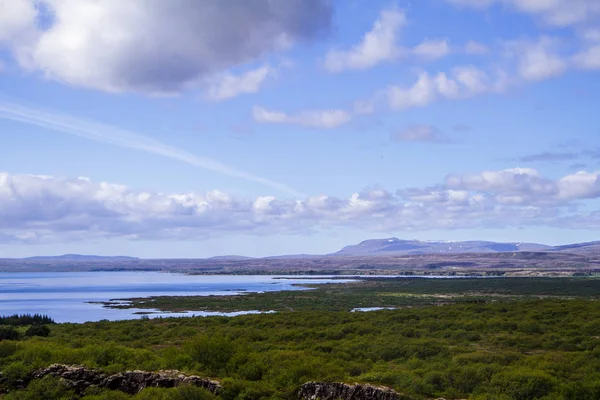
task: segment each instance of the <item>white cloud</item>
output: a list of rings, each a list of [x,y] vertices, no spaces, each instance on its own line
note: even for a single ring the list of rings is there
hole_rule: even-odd
[[[221,74],[213,77],[209,80],[209,87],[207,93],[208,98],[215,101],[223,101],[237,96],[242,94],[255,93],[259,91],[262,85],[269,75],[273,75],[275,71],[272,67],[266,66],[265,66],[246,72],[240,75],[235,75],[228,73]]]
[[[488,75],[483,71],[473,66],[456,67],[453,72],[455,77],[455,80],[464,87],[467,94],[465,95],[469,96],[487,92],[491,87]]]
[[[478,174],[468,175],[452,175],[448,176],[445,183],[448,188],[460,190],[476,191],[489,193],[514,194],[530,193],[542,195],[548,195],[555,194],[557,190],[555,184],[551,181],[540,176],[537,170],[529,168],[516,168],[499,171],[485,171]]]
[[[573,202],[600,197],[600,172],[580,172],[555,180],[544,178],[534,169],[511,169],[502,171],[490,171],[469,175],[450,175],[443,184],[429,188],[413,188],[400,190],[395,195],[381,188],[371,188],[352,194],[344,199],[324,195],[293,199],[280,199],[273,196],[260,196],[254,199],[237,198],[219,191],[203,193],[163,193],[134,190],[125,186],[83,178],[67,179],[48,176],[0,174],[0,240],[18,242],[63,241],[117,236],[126,239],[164,239],[183,240],[210,235],[215,236],[234,232],[260,234],[300,233],[337,227],[349,227],[376,231],[475,228],[540,225],[564,227],[579,226],[585,213],[578,213]]]
[[[600,197],[600,172],[590,173],[583,171],[581,171],[574,174],[566,176],[558,180],[557,184],[559,191],[559,195],[561,198],[569,200],[587,198],[596,198]]]
[[[539,19],[543,22],[549,25],[560,27],[570,26],[595,21],[600,17],[600,3],[596,0],[447,0],[448,2],[456,5],[484,9],[495,4],[505,5],[516,11],[529,14]]]
[[[491,50],[485,45],[475,41],[469,41],[465,46],[464,50],[467,54],[478,55],[488,54]]]
[[[35,21],[37,17],[37,13],[34,4],[31,0],[0,0],[0,48],[3,41],[10,42],[15,41],[18,43],[28,38],[34,30]]]
[[[404,12],[396,9],[382,10],[380,17],[375,23],[371,31],[365,34],[360,43],[350,50],[332,50],[328,52],[325,58],[325,68],[331,72],[338,72],[350,69],[367,69],[383,62],[393,60],[400,56],[402,51],[396,42],[399,29],[405,25],[406,19]]]
[[[387,89],[387,95],[390,107],[397,110],[402,110],[414,107],[424,106],[433,102],[439,99],[456,99],[472,97],[472,96],[490,91],[495,90],[497,85],[490,83],[490,79],[486,73],[473,66],[455,67],[449,75],[443,72],[433,76],[426,72],[422,72],[419,76],[417,81],[413,85],[408,87],[402,86],[393,86]]]
[[[361,115],[372,114],[375,110],[375,105],[373,101],[367,100],[359,100],[354,103],[353,109],[354,113]]]
[[[225,2],[219,0],[139,1],[103,0],[37,0],[52,13],[44,17],[52,23],[48,29],[37,30],[37,38],[13,43],[16,57],[23,66],[34,71],[40,71],[48,77],[71,84],[109,91],[131,91],[159,94],[169,94],[178,92],[201,79],[233,66],[257,59],[266,53],[288,47],[296,41],[311,40],[329,29],[333,9],[327,0],[265,0]],[[1,13],[0,34],[7,37],[7,30],[13,38],[16,31],[35,29],[30,15],[21,9],[28,3],[30,13],[32,1],[14,0],[1,0],[6,12]]]
[[[540,16],[546,23],[557,26],[567,26],[590,21],[596,18],[600,17],[600,3],[595,0],[554,0],[550,1],[546,0],[505,0],[503,1],[511,3],[513,7],[520,11]]]
[[[575,64],[579,68],[592,70],[595,69],[600,69],[600,45],[594,45],[596,46],[591,46],[584,51],[575,55],[573,59]]]
[[[258,183],[290,193],[298,193],[287,185],[254,175],[216,160],[192,154],[185,150],[173,147],[137,132],[127,130],[96,122],[81,119],[58,113],[30,107],[26,107],[12,103],[0,101],[0,119],[6,119],[37,126],[55,131],[69,134],[122,147],[136,150],[176,160],[200,168]]]
[[[451,175],[446,178],[445,187],[462,190],[483,192],[496,195],[500,200],[507,199],[514,203],[533,204],[559,204],[570,201],[594,198],[600,198],[600,171],[592,172],[581,171],[561,178],[555,181],[541,176],[537,170],[529,168],[516,168],[499,171],[486,171],[471,175]]]
[[[600,27],[594,28],[588,28],[590,27],[583,29],[580,33],[580,35],[584,40],[592,42],[600,42]]]
[[[424,106],[436,100],[439,95],[439,80],[447,80],[445,74],[433,78],[427,73],[421,73],[417,81],[413,86],[406,88],[407,87],[394,86],[390,87],[387,92],[391,108],[401,110],[413,107]]]
[[[465,6],[482,9],[487,7],[493,4],[497,0],[447,0],[449,3],[454,4],[460,6]]]
[[[591,69],[600,68],[598,46],[591,46],[585,51],[572,57],[559,53],[560,43],[554,38],[543,36],[535,40],[521,40],[504,42],[503,66],[485,70],[473,65],[457,66],[447,72],[432,73],[425,71],[420,72],[416,81],[411,85],[391,85],[377,92],[369,99],[356,102],[358,106],[357,112],[364,110],[371,112],[382,103],[382,99],[386,100],[390,108],[396,110],[403,110],[415,107],[422,107],[442,99],[453,100],[470,98],[481,94],[502,92],[511,86],[548,79],[563,74],[574,65],[580,68]]]
[[[427,40],[414,47],[412,50],[413,54],[426,59],[432,60],[444,57],[450,53],[450,47],[447,39],[436,39],[434,40]]]
[[[558,45],[555,40],[547,37],[542,37],[535,41],[524,41],[526,40],[507,42],[506,45],[508,55],[516,58],[518,65],[518,73],[522,79],[534,81],[543,80],[563,74],[567,70],[568,64],[564,58],[557,52]]]
[[[442,143],[450,141],[448,137],[435,126],[421,124],[423,125],[410,125],[392,135],[392,140],[404,142],[431,142]]]
[[[256,106],[253,109],[253,117],[255,121],[265,123],[290,124],[316,128],[333,129],[348,123],[351,119],[351,114],[343,110],[332,109],[328,110],[306,110],[296,114],[290,115],[283,112],[268,110],[262,107]]]

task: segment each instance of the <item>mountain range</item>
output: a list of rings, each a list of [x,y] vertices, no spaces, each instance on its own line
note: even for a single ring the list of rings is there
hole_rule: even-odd
[[[469,241],[436,241],[404,240],[393,237],[381,239],[369,239],[354,245],[349,245],[336,252],[323,255],[300,254],[265,257],[267,259],[303,259],[344,256],[367,256],[435,254],[490,253],[517,252],[558,252],[578,254],[600,254],[600,241],[554,246],[535,243],[517,242]],[[42,256],[23,258],[24,261],[44,262],[59,261],[93,261],[116,262],[140,260],[139,258],[122,256],[107,256],[67,254],[59,256]],[[235,255],[209,257],[207,260],[224,261],[240,261],[254,259],[250,257]]]
[[[506,252],[529,251],[547,251],[552,249],[552,246],[534,243],[528,243],[512,242],[506,243],[486,241],[432,241],[410,240],[403,240],[396,238],[388,238],[384,239],[375,239],[367,240],[355,245],[350,245],[331,255],[340,256],[374,255],[381,254],[397,255],[414,254],[441,254]]]
[[[330,256],[356,256],[363,255],[367,256],[384,255],[436,254],[486,253],[519,252],[560,252],[582,254],[600,253],[600,241],[553,246],[535,243],[519,242],[466,241],[435,241],[403,240],[396,238],[366,240],[358,244],[347,246]]]

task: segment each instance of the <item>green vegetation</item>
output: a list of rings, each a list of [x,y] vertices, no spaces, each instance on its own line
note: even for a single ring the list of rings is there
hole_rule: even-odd
[[[18,315],[20,314],[15,314],[10,316],[0,316],[0,325],[19,326],[24,326],[38,324],[36,325],[53,324],[56,323],[50,318],[48,316],[36,314],[32,315],[28,314]]]
[[[80,364],[114,373],[132,369],[154,370],[175,369],[220,380],[223,387],[218,399],[296,399],[299,386],[310,380],[368,383],[389,386],[416,399],[446,398],[450,399],[583,400],[600,398],[600,302],[592,298],[597,292],[598,281],[588,279],[514,280],[397,280],[393,290],[384,290],[386,284],[376,279],[362,284],[330,285],[318,290],[292,293],[296,295],[317,295],[314,311],[297,310],[270,314],[201,318],[164,318],[123,321],[49,325],[50,335],[0,341],[0,389],[14,387],[32,371],[53,363]],[[327,291],[344,291],[361,301],[374,298],[396,301],[439,297],[457,293],[453,285],[458,285],[481,301],[472,301],[370,312],[324,311]],[[209,399],[215,396],[196,388],[181,387],[170,389],[145,389],[136,396],[90,388],[83,399]],[[70,399],[74,396],[54,378],[33,381],[27,388],[6,394],[5,399]],[[337,294],[330,308],[360,306]],[[532,298],[534,295],[563,297]],[[231,298],[252,299],[249,295]],[[237,302],[241,309],[252,308]]]
[[[11,316],[0,317],[0,340],[19,340],[23,334],[26,336],[48,336],[50,332],[49,328],[45,324],[56,324],[53,320],[47,316],[36,314],[32,315],[26,314],[21,315],[15,314]],[[25,331],[22,327],[28,327]]]
[[[25,331],[25,335],[30,337],[33,336],[42,336],[44,337],[49,336],[50,330],[46,325],[41,325],[35,324],[31,326]]]
[[[210,393],[202,389],[190,386],[179,386],[181,387],[167,389],[159,388],[148,388],[134,396],[128,395],[118,391],[90,389],[88,394],[83,397],[86,400],[213,400],[217,398]],[[74,392],[63,385],[58,378],[48,377],[44,377],[43,379],[34,381],[28,386],[27,390],[22,390],[10,393],[3,397],[3,400],[24,400],[57,399],[65,400],[78,398]]]
[[[157,309],[165,311],[238,311],[242,310],[279,311],[347,311],[360,307],[399,307],[468,302],[479,302],[503,299],[508,300],[547,297],[580,297],[589,298],[600,296],[600,279],[586,278],[464,278],[442,279],[416,278],[367,278],[353,283],[335,283],[320,285],[304,285],[314,288],[313,290],[251,293],[235,296],[172,296],[128,299],[130,303],[124,305],[122,300],[106,305],[116,308],[132,308]]]

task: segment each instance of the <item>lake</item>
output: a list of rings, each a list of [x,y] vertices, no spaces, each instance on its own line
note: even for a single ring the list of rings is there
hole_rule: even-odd
[[[58,322],[78,322],[142,318],[137,312],[154,310],[124,309],[108,309],[99,304],[92,304],[87,302],[98,302],[122,298],[159,296],[220,295],[240,294],[246,292],[260,292],[304,289],[293,285],[305,283],[316,284],[321,283],[350,281],[336,279],[326,276],[299,277],[295,276],[190,275],[155,272],[49,272],[43,273],[30,272],[26,273],[0,273],[0,315],[35,313],[48,315]],[[187,313],[162,313],[150,314],[149,317],[164,316],[235,315],[252,312],[231,313],[209,312],[200,312],[191,310]]]

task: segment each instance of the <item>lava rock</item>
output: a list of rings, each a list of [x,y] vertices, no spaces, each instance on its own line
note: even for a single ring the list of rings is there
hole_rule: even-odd
[[[88,387],[95,386],[112,390],[118,390],[130,394],[135,394],[148,387],[172,388],[183,384],[187,384],[203,388],[215,394],[218,393],[221,387],[219,382],[209,379],[193,375],[187,376],[176,370],[153,372],[135,370],[109,375],[103,373],[97,370],[74,365],[53,364],[47,368],[39,370],[33,373],[31,379],[40,379],[48,375],[60,378],[66,385],[80,395],[83,395]]]
[[[396,392],[389,388],[358,384],[352,385],[336,382],[308,382],[301,386],[299,394],[299,400],[414,400],[413,398]]]

